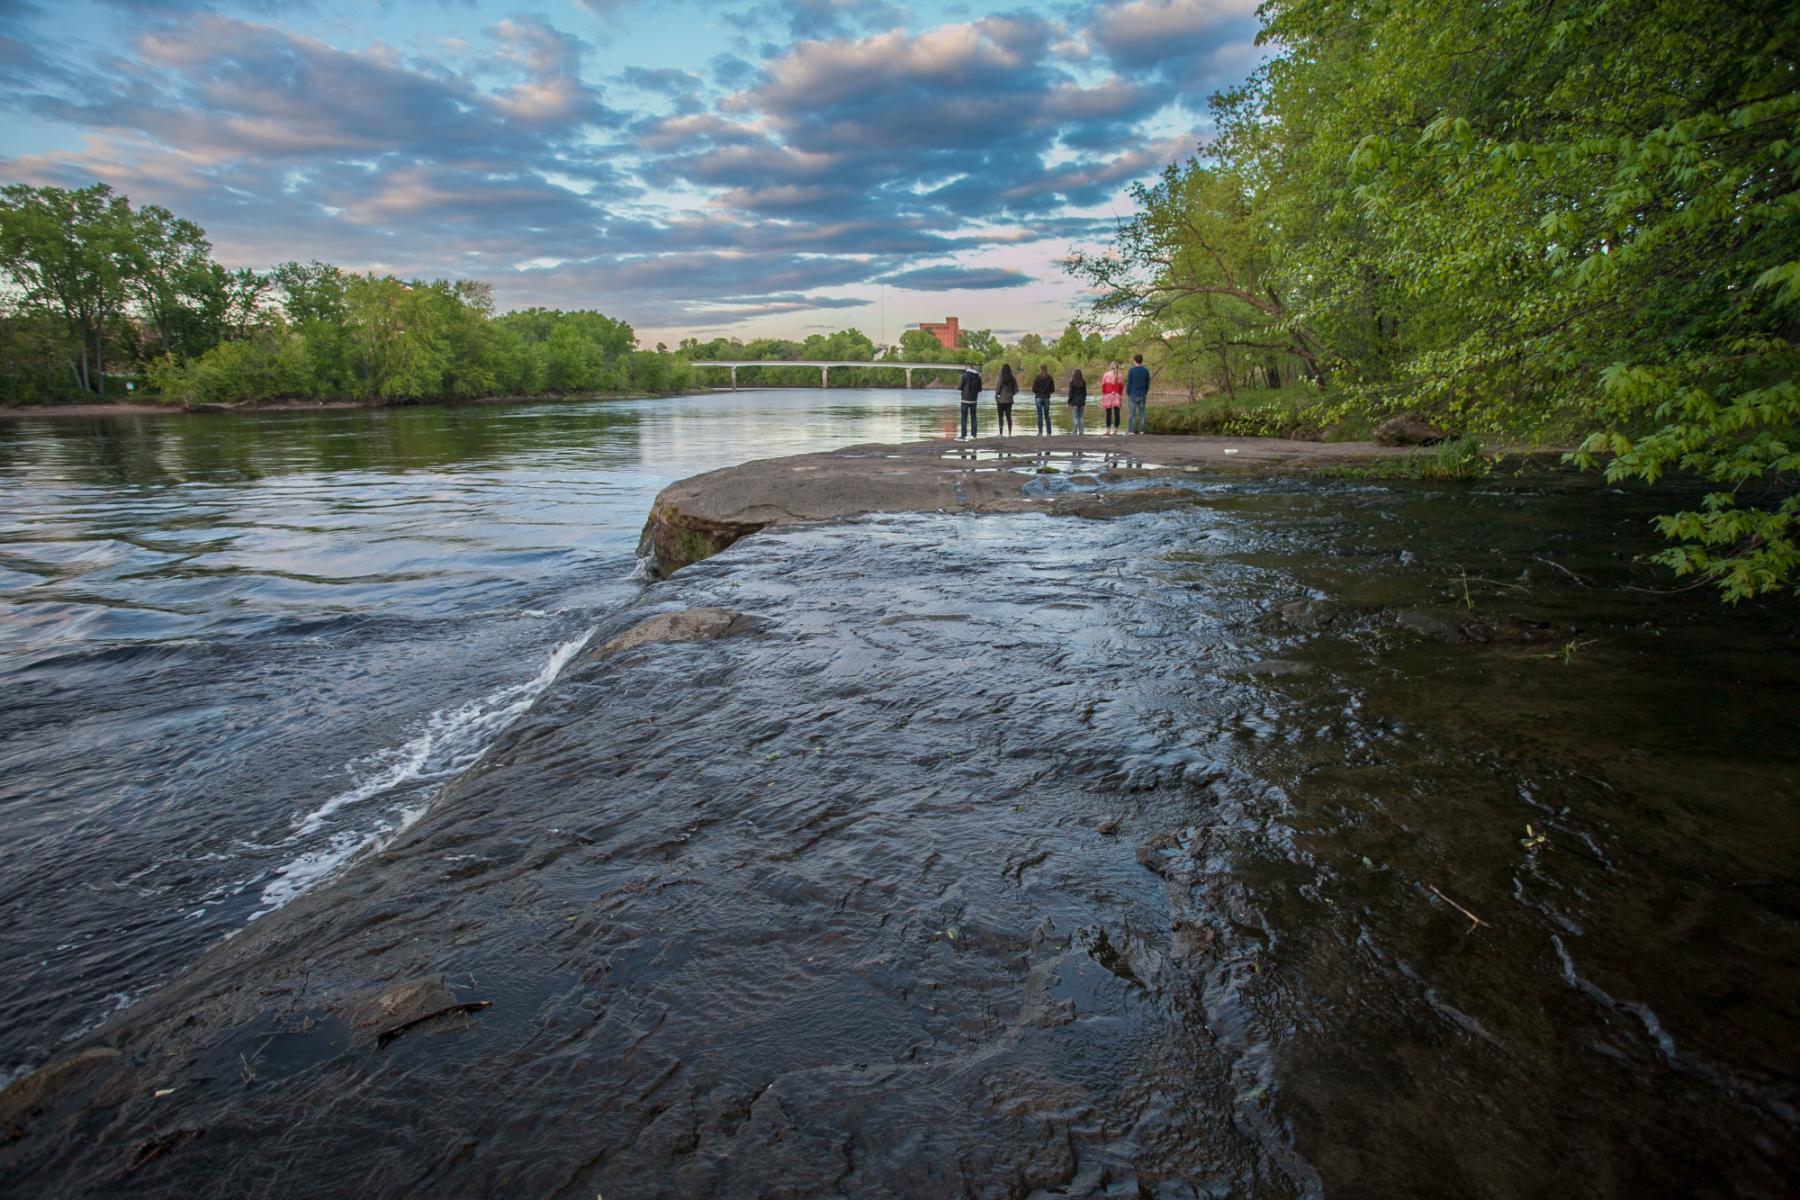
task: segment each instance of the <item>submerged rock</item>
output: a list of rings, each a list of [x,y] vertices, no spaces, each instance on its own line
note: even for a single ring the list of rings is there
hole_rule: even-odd
[[[104,1046],[90,1046],[51,1062],[14,1082],[0,1093],[0,1126],[8,1140],[15,1141],[25,1136],[29,1122],[57,1104],[65,1092],[86,1080],[96,1071],[119,1057],[119,1050]]]
[[[1394,614],[1394,622],[1397,627],[1410,631],[1428,639],[1450,643],[1459,643],[1469,640],[1462,625],[1433,613],[1415,610],[1403,610]]]
[[[1284,621],[1300,629],[1315,630],[1327,627],[1335,621],[1338,614],[1333,608],[1319,601],[1302,598],[1278,604],[1277,609]]]
[[[1308,664],[1291,660],[1275,659],[1266,659],[1251,663],[1242,668],[1242,673],[1247,675],[1272,677],[1305,675],[1313,673],[1314,668]]]
[[[448,987],[444,976],[439,974],[411,980],[349,1000],[339,1007],[338,1012],[347,1023],[365,1029],[378,1030],[400,1025],[455,1004],[456,998]]]
[[[755,619],[746,614],[719,607],[700,607],[651,617],[609,640],[587,657],[591,662],[649,644],[709,641],[749,631],[755,626]]]

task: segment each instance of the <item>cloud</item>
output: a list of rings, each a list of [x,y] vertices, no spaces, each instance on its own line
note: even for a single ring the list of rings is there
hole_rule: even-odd
[[[903,6],[881,0],[774,0],[754,5],[737,16],[741,23],[756,26],[783,24],[791,37],[797,39],[828,39],[849,37],[868,30],[894,28],[904,23],[907,13]]]
[[[879,278],[878,282],[896,287],[920,291],[987,290],[1019,287],[1037,282],[1030,276],[1016,271],[994,268],[971,268],[946,265],[920,268]]]
[[[1087,24],[1087,35],[1122,73],[1145,73],[1182,84],[1186,90],[1204,95],[1243,75],[1257,57],[1254,41],[1259,26],[1256,15],[1259,0],[1114,0],[1094,6]]]
[[[46,10],[0,40],[0,109],[75,135],[55,150],[0,148],[0,177],[69,185],[104,179],[139,202],[163,203],[206,227],[223,260],[257,266],[308,256],[409,276],[472,276],[493,282],[499,303],[596,306],[649,329],[866,305],[839,290],[880,283],[910,291],[1000,292],[1038,282],[1069,244],[1108,236],[1112,225],[1069,210],[1103,210],[1125,186],[1191,150],[1195,136],[1145,138],[1145,127],[1165,129],[1187,91],[1169,84],[1177,63],[1222,70],[1245,37],[1245,5],[1184,0],[1120,0],[1000,13],[922,27],[900,6],[875,0],[767,0],[725,10],[738,48],[690,70],[659,61],[610,63],[560,18],[517,14],[497,21],[446,6],[428,38],[400,47],[316,35],[243,15],[274,0],[233,0],[227,12],[194,0],[156,0],[99,54],[27,30],[52,18]],[[593,39],[604,33],[588,18],[692,21],[698,4],[576,0],[574,26]]]

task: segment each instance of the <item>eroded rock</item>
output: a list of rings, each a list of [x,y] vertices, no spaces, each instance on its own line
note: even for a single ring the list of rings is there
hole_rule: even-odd
[[[588,656],[590,662],[650,644],[710,641],[748,631],[755,627],[755,619],[738,611],[717,607],[700,607],[651,617],[609,640]]]
[[[669,503],[657,502],[653,507],[640,538],[639,555],[651,557],[657,577],[666,578],[680,568],[703,560],[723,551],[740,539],[765,527],[767,521],[749,522],[713,520],[695,516]]]

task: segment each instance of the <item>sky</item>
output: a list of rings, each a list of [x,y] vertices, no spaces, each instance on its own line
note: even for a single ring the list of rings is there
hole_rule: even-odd
[[[792,337],[856,326],[884,344],[912,325],[952,316],[1005,337],[1061,331],[1086,298],[1060,264],[1072,247],[1098,248],[1134,209],[1128,188],[1193,153],[1207,133],[1207,96],[1242,79],[1257,62],[1255,0],[1086,0],[1013,6],[914,0],[428,0],[0,0],[0,182],[84,186],[95,181],[199,223],[228,267],[313,259],[410,278],[476,278],[492,284],[498,307],[594,308],[633,324],[643,345],[689,336]]]

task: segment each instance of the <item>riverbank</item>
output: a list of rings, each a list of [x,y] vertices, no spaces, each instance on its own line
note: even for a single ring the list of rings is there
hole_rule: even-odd
[[[499,396],[462,398],[289,401],[235,405],[197,405],[191,406],[135,403],[86,403],[47,405],[0,406],[0,418],[78,418],[229,414],[247,415],[394,409],[399,408],[576,403],[609,400],[652,399],[691,394],[687,392],[652,393],[622,392],[547,396]]]
[[[759,388],[709,388],[659,393],[632,392],[526,396],[521,395],[437,399],[288,401],[254,404],[189,406],[125,402],[0,406],[0,418],[88,418],[231,413],[249,415],[266,413],[327,412],[431,406],[510,405],[572,403],[605,400],[652,399],[706,393],[792,392],[800,389],[785,387]],[[1187,401],[1185,395],[1152,393],[1151,405],[1170,406]],[[954,397],[954,386],[913,388],[917,392],[938,392]],[[823,392],[863,390],[824,388]],[[992,414],[984,407],[984,420]],[[953,412],[955,402],[946,401]]]

